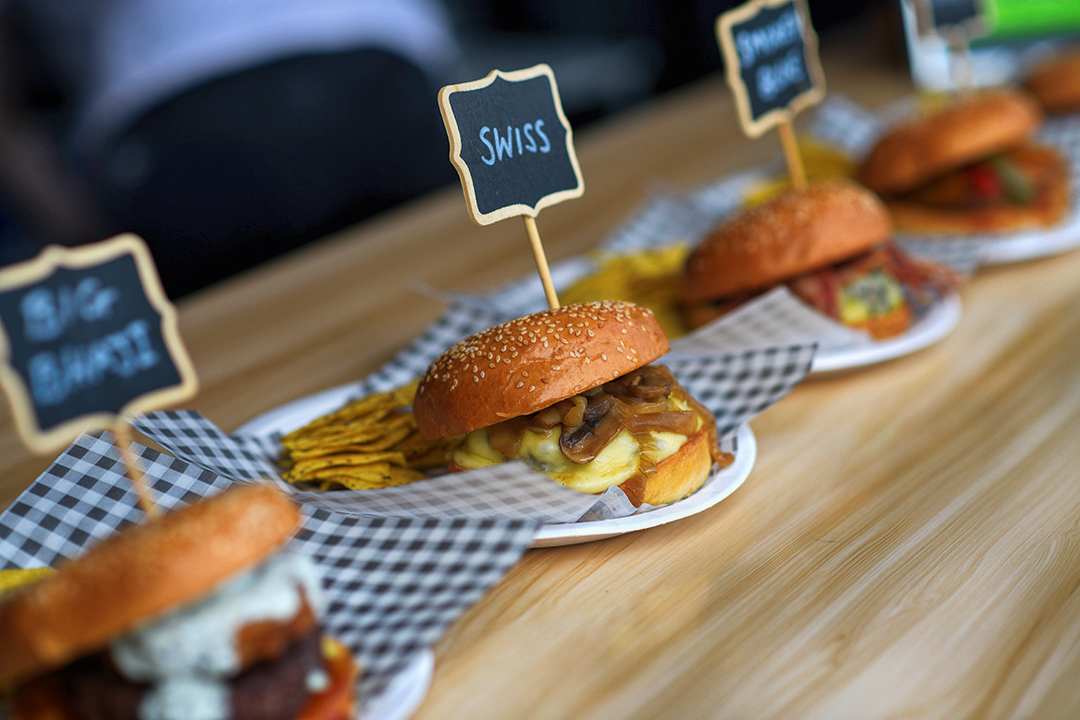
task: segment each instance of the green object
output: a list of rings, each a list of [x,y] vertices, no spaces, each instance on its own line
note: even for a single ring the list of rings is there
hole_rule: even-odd
[[[840,315],[843,322],[850,325],[857,325],[893,312],[904,302],[904,293],[902,287],[896,278],[879,270],[875,270],[865,275],[861,276],[841,289],[840,296]]]
[[[988,23],[993,29],[992,33],[984,39],[991,41],[1036,35],[1049,36],[1080,31],[1080,2],[1076,0],[984,0]]]
[[[1001,182],[1006,196],[1013,203],[1019,205],[1028,205],[1035,199],[1035,188],[1030,179],[1026,177],[1014,163],[1004,156],[999,155],[991,157],[988,161]]]

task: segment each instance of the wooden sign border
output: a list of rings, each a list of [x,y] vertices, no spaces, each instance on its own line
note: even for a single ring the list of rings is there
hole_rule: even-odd
[[[579,198],[584,194],[585,184],[573,143],[573,131],[563,109],[556,79],[552,70],[545,62],[528,68],[506,72],[496,69],[480,80],[443,86],[438,93],[438,102],[450,140],[450,161],[459,173],[471,218],[477,225],[488,225],[512,217],[526,215],[535,218],[541,210],[569,199]],[[483,213],[478,209],[474,182],[468,165],[461,156],[463,145],[458,124],[449,100],[452,93],[478,90],[491,85],[498,77],[513,83],[542,76],[546,76],[550,80],[556,114],[566,133],[566,149],[577,180],[577,188],[555,192],[540,199],[534,207],[521,203],[510,205],[488,213]]]
[[[910,3],[916,22],[916,33],[921,38],[929,38],[936,37],[948,42],[958,39],[969,42],[990,34],[994,30],[988,16],[988,11],[984,0],[972,0],[979,11],[978,15],[955,25],[947,26],[944,31],[933,23],[933,15],[932,0],[904,0]]]
[[[826,93],[825,77],[818,52],[818,39],[804,0],[752,0],[718,16],[715,23],[715,33],[724,57],[726,80],[735,98],[739,120],[745,134],[753,138],[759,137],[768,130],[784,122],[791,122],[797,113],[803,109],[821,102]],[[765,9],[772,8],[789,3],[793,4],[803,20],[804,58],[813,88],[793,98],[786,107],[772,110],[753,122],[748,90],[740,74],[740,63],[731,28],[735,24],[752,17]]]
[[[120,416],[152,410],[193,397],[199,388],[193,363],[180,335],[176,310],[166,296],[149,250],[142,239],[130,232],[94,244],[72,248],[50,245],[33,259],[9,268],[0,269],[0,292],[27,286],[48,276],[58,269],[80,269],[108,262],[128,254],[134,257],[140,282],[150,305],[161,315],[163,340],[181,379],[180,384],[142,394],[123,406],[117,414],[102,412],[85,414],[67,421],[48,431],[43,431],[38,425],[30,392],[23,378],[11,365],[11,344],[7,328],[0,324],[0,383],[7,391],[16,426],[26,445],[34,452],[48,453],[68,443],[87,427],[112,427]]]

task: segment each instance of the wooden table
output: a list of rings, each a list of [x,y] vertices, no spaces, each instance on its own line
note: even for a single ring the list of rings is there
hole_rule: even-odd
[[[718,507],[672,525],[582,546],[533,551],[437,645],[435,681],[416,718],[1012,718],[1080,717],[1080,275],[1080,253],[982,271],[964,292],[965,315],[955,332],[931,350],[862,372],[806,383],[752,424],[760,444],[758,463],[746,484]],[[227,429],[281,403],[368,374],[438,315],[441,305],[413,291],[413,280],[456,289],[484,289],[532,269],[524,229],[515,221],[478,229],[468,220],[459,188],[451,188],[180,304],[181,324],[204,387],[192,405]],[[586,197],[543,212],[539,224],[552,260],[587,249],[641,201],[654,177],[689,186],[777,155],[777,140],[744,141],[723,83],[714,79],[579,135],[578,146],[587,188]],[[874,107],[911,90],[905,76],[857,58],[825,56],[830,86]],[[7,504],[47,463],[21,450],[6,414],[0,436],[0,504]]]

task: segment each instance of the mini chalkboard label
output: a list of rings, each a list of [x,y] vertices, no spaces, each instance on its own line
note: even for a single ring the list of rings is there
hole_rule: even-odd
[[[942,35],[959,34],[969,39],[973,39],[989,32],[989,25],[986,20],[983,5],[980,0],[916,0],[916,22],[919,35]]]
[[[531,68],[510,72],[493,71],[482,80],[443,87],[439,94],[439,103],[450,141],[450,159],[460,175],[471,217],[479,224],[484,225],[518,215],[535,217],[541,209],[584,194],[584,184],[573,144],[571,127],[563,111],[554,75],[549,65],[541,64]]]
[[[96,244],[69,249],[51,245],[36,259],[0,270],[0,379],[9,394],[19,432],[31,450],[46,452],[69,441],[87,427],[112,427],[122,415],[155,409],[192,397],[198,388],[193,366],[179,335],[175,311],[165,295],[147,247],[137,236],[126,234]]]
[[[725,60],[727,80],[734,94],[741,124],[748,135],[757,137],[781,122],[788,122],[802,109],[821,101],[825,93],[825,82],[817,52],[817,40],[802,0],[753,0],[720,15],[716,22],[716,34]]]

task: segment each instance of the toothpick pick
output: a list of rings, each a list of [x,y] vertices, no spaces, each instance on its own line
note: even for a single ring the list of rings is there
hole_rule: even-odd
[[[113,429],[116,437],[115,445],[119,451],[125,474],[131,483],[136,494],[139,507],[149,519],[153,519],[161,515],[161,511],[153,501],[151,489],[138,465],[138,460],[130,447],[130,428],[119,421]]]
[[[544,251],[534,217],[523,215],[524,222],[528,233],[538,271],[541,277],[545,293],[550,309],[558,309],[560,304],[556,294]]]
[[[971,54],[970,41],[966,34],[960,31],[953,31],[947,35],[946,40],[948,52],[949,67],[952,83],[957,94],[963,95],[971,92],[975,85],[974,59]]]
[[[779,123],[778,128],[780,138],[793,187],[797,190],[804,190],[807,186],[807,179],[791,120],[787,120]]]

